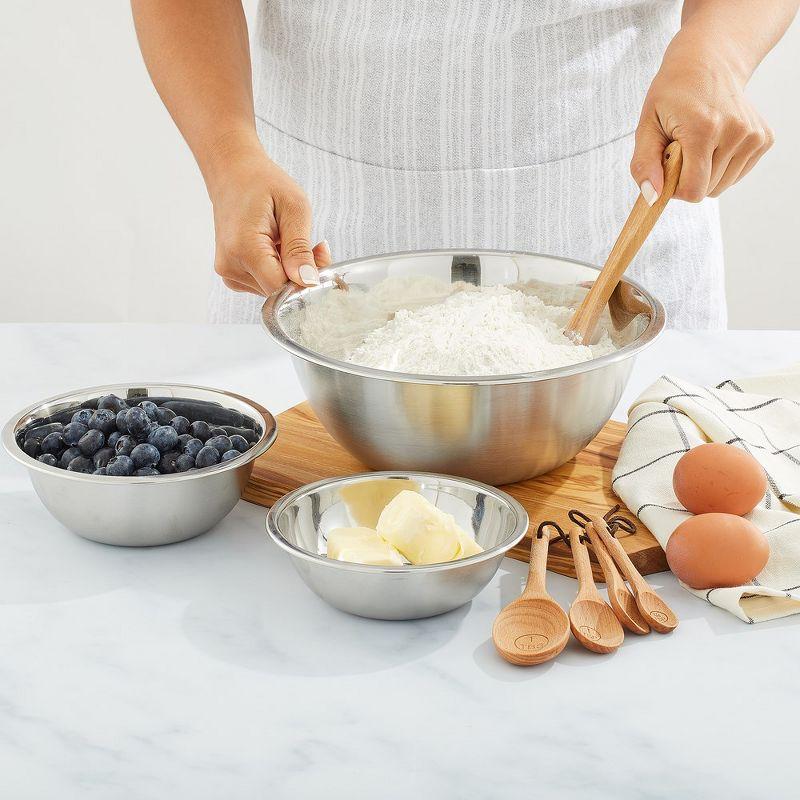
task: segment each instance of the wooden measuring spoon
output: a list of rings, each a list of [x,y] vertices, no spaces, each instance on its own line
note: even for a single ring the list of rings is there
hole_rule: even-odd
[[[639,610],[634,597],[628,589],[613,560],[603,544],[592,523],[588,523],[584,531],[590,540],[604,575],[610,604],[617,618],[627,630],[639,635],[644,635],[650,633],[650,627]]]
[[[581,539],[583,531],[578,525],[570,531],[570,544],[579,585],[577,597],[570,607],[569,612],[570,627],[576,639],[586,648],[597,653],[606,654],[614,651],[623,643],[624,631],[619,621],[610,607],[602,598],[594,582],[587,546]]]
[[[510,663],[521,665],[531,665],[538,664],[553,658],[563,650],[569,638],[569,623],[565,612],[546,591],[546,568],[549,540],[548,536],[533,534],[527,583],[521,596],[503,609],[494,622],[492,634],[494,643],[499,654]]]
[[[604,519],[597,517],[592,517],[592,522],[595,530],[629,584],[637,605],[642,614],[652,628],[660,633],[669,633],[677,627],[678,619],[676,615],[644,579],[635,567],[619,541],[610,533]]]
[[[668,145],[663,154],[664,188],[653,206],[649,206],[641,193],[637,199],[602,269],[565,329],[565,334],[574,341],[586,344],[591,344],[595,328],[601,314],[628,266],[637,253],[658,219],[667,203],[674,193],[679,180],[682,163],[682,151],[679,143],[675,141]]]

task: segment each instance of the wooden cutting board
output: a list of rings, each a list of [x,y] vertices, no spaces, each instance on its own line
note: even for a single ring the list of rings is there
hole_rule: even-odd
[[[268,508],[284,494],[305,484],[326,478],[349,475],[368,470],[331,438],[314,415],[308,404],[304,403],[278,415],[278,437],[276,443],[255,462],[251,477],[242,498]],[[611,470],[617,458],[625,431],[623,424],[611,420],[582,453],[561,467],[537,478],[502,487],[527,509],[534,532],[542,520],[554,520],[567,531],[570,524],[566,514],[575,507],[587,513],[603,513],[620,501],[611,490]],[[619,539],[640,573],[647,574],[668,570],[664,552],[650,532],[636,519],[637,533]],[[554,541],[550,547],[547,569],[575,577],[569,548],[559,541]],[[508,554],[515,559],[527,562],[530,548],[530,534]],[[602,574],[592,552],[592,562],[596,579],[602,581]],[[623,505],[621,512],[635,519]]]

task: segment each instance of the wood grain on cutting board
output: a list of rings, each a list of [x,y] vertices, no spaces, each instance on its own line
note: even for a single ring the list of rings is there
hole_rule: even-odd
[[[317,420],[307,402],[278,415],[278,439],[271,449],[256,460],[251,478],[242,496],[245,500],[268,507],[284,494],[305,484],[328,478],[349,475],[369,470],[336,443]],[[568,530],[567,512],[575,507],[588,514],[603,513],[620,501],[611,490],[611,471],[617,458],[625,431],[624,424],[610,421],[584,451],[561,467],[537,478],[502,487],[526,508],[534,531],[542,520],[553,520]],[[619,539],[642,575],[668,570],[664,553],[651,533],[636,519],[637,533]],[[547,569],[575,577],[569,548],[556,540],[550,547]],[[528,559],[530,539],[528,534],[508,555],[524,562]],[[602,574],[592,553],[592,565],[596,579],[602,580]],[[635,519],[623,505],[622,512]]]

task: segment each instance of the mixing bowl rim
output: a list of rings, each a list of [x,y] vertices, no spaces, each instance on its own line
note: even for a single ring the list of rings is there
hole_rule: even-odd
[[[2,442],[7,454],[27,468],[44,474],[77,481],[87,481],[97,485],[134,486],[157,484],[172,484],[218,474],[239,468],[251,462],[268,450],[277,439],[278,427],[276,418],[266,409],[262,409],[251,400],[233,392],[200,385],[159,381],[139,381],[92,386],[61,393],[32,404],[13,415],[5,424],[2,431]],[[108,476],[74,472],[45,464],[26,454],[17,444],[16,433],[23,427],[22,420],[48,404],[68,400],[74,395],[95,394],[101,395],[123,390],[139,388],[149,389],[153,387],[163,387],[169,389],[187,389],[204,391],[244,403],[258,416],[263,424],[262,436],[239,458],[202,469],[173,474],[153,476]]]
[[[666,314],[663,304],[637,282],[627,277],[622,279],[637,290],[649,303],[652,311],[648,325],[635,340],[609,354],[563,367],[533,372],[485,376],[438,375],[396,372],[357,365],[317,353],[290,338],[278,321],[278,310],[290,299],[305,296],[336,285],[335,279],[344,268],[385,259],[415,256],[422,257],[436,255],[465,255],[545,258],[577,265],[599,272],[601,268],[585,261],[542,253],[479,249],[461,249],[447,248],[416,251],[403,251],[367,256],[334,264],[319,271],[320,285],[311,287],[302,287],[289,282],[265,299],[261,313],[261,324],[271,338],[291,354],[313,363],[357,376],[398,382],[443,385],[493,385],[537,382],[565,377],[599,369],[634,356],[653,342],[665,328]]]
[[[481,482],[446,474],[416,471],[390,470],[358,473],[354,475],[323,479],[297,488],[281,497],[270,509],[266,517],[265,524],[268,535],[282,549],[294,557],[334,569],[375,574],[385,573],[394,574],[418,574],[451,570],[461,566],[477,564],[503,555],[523,539],[529,528],[529,514],[518,501],[502,490]],[[513,512],[516,522],[512,532],[500,543],[475,555],[451,561],[425,565],[414,565],[408,564],[398,567],[360,564],[333,559],[307,550],[287,540],[280,530],[277,520],[284,510],[299,498],[319,490],[324,487],[338,484],[345,485],[373,479],[432,479],[476,488],[502,502]]]

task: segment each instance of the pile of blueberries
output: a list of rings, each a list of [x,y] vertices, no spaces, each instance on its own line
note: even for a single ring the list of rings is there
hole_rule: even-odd
[[[210,402],[172,398],[123,398],[109,394],[47,418],[36,420],[20,433],[17,441],[27,455],[47,465],[80,473],[123,477],[168,475],[206,468],[240,457],[260,438],[260,430],[253,420],[238,412]]]

